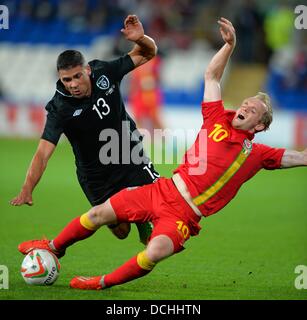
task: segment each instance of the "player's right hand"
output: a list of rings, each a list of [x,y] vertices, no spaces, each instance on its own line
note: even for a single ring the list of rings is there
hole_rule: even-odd
[[[22,190],[17,196],[10,201],[10,204],[14,206],[20,206],[24,204],[26,204],[30,206],[34,205],[33,204],[32,194],[24,190]]]
[[[220,32],[222,37],[225,42],[232,46],[235,46],[236,42],[236,34],[235,29],[230,21],[223,17],[219,19],[218,23],[220,26]]]

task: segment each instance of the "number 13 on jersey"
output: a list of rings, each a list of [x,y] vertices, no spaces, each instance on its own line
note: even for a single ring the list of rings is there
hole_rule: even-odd
[[[99,98],[96,103],[95,105],[94,103],[92,110],[95,110],[97,113],[100,119],[103,119],[103,116],[105,116],[109,114],[110,112],[110,107],[103,98]]]

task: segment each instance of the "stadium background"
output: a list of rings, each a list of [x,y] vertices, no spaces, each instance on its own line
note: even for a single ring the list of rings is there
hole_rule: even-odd
[[[128,1],[70,0],[58,1],[13,0],[0,2],[9,8],[9,29],[0,29],[0,172],[0,235],[0,265],[8,265],[10,272],[10,290],[0,290],[0,299],[306,299],[307,291],[294,288],[295,275],[294,270],[297,265],[307,265],[306,168],[300,168],[287,171],[261,173],[245,186],[234,201],[219,214],[202,223],[203,231],[200,236],[189,241],[185,252],[162,263],[150,276],[122,287],[111,289],[100,294],[69,291],[66,287],[69,279],[77,273],[97,274],[113,269],[141,249],[141,245],[136,243],[137,231],[133,230],[128,240],[121,242],[104,231],[70,249],[68,256],[64,257],[61,277],[53,288],[30,288],[23,283],[18,270],[22,259],[15,247],[21,241],[45,235],[52,238],[73,216],[87,211],[88,204],[76,181],[73,157],[65,139],[59,145],[34,195],[34,207],[9,207],[8,201],[19,192],[44,123],[45,115],[44,105],[53,95],[57,78],[55,64],[57,54],[68,48],[76,48],[82,51],[88,60],[95,58],[108,60],[130,50],[131,46],[120,33],[124,17],[131,12],[137,14],[143,23],[146,33],[156,40],[162,57],[161,84],[164,100],[161,119],[167,128],[198,129],[201,123],[199,106],[203,91],[203,73],[212,55],[222,44],[216,22],[221,15],[233,21],[237,31],[237,48],[223,78],[223,95],[226,106],[232,108],[240,104],[242,98],[250,96],[261,90],[270,93],[274,102],[274,122],[269,132],[259,135],[256,140],[276,147],[301,148],[307,145],[307,43],[306,30],[296,30],[294,26],[294,9],[301,1],[195,0],[159,0],[155,1],[137,0]],[[162,175],[169,176],[176,163],[157,165]],[[122,83],[123,94],[128,100],[129,76]]]

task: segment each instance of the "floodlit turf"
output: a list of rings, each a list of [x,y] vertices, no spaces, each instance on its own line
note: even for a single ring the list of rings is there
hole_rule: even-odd
[[[12,207],[7,203],[19,190],[23,182],[26,170],[36,147],[36,141],[28,140],[9,140],[1,139],[0,144],[0,265],[6,265],[9,269],[9,289],[0,289],[0,299],[97,299],[108,300],[143,299],[147,300],[166,299],[307,299],[307,289],[297,290],[294,285],[297,276],[294,272],[296,265],[307,265],[307,212],[306,208],[307,184],[307,168],[300,168],[270,172],[263,171],[242,187],[237,197],[219,213],[201,222],[203,228],[199,236],[191,239],[186,243],[186,250],[160,263],[150,275],[129,283],[98,292],[88,292],[73,290],[68,287],[69,280],[76,275],[97,275],[109,272],[143,249],[138,240],[135,226],[126,240],[118,240],[105,228],[100,229],[94,236],[76,244],[67,250],[67,255],[61,259],[62,270],[58,281],[51,287],[38,287],[25,285],[19,271],[23,256],[16,250],[19,242],[44,236],[52,238],[74,217],[88,211],[89,205],[78,184],[75,174],[74,160],[69,145],[63,143],[59,145],[49,163],[47,170],[34,194],[34,206]],[[163,175],[170,176],[171,166],[156,166]]]

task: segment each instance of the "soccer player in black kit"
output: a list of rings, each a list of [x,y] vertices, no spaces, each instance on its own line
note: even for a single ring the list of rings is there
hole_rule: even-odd
[[[127,113],[121,96],[119,86],[124,75],[153,58],[158,51],[154,40],[144,34],[143,26],[135,15],[130,15],[125,19],[124,27],[121,31],[128,40],[136,43],[131,51],[126,55],[112,61],[93,60],[86,64],[83,56],[79,51],[69,50],[62,52],[57,59],[57,67],[59,78],[57,82],[56,92],[45,108],[48,112],[45,127],[36,152],[29,167],[24,184],[20,192],[10,203],[16,207],[24,204],[33,205],[32,194],[35,187],[39,181],[56,146],[62,133],[66,135],[73,149],[79,183],[92,206],[100,204],[123,188],[143,185],[154,182],[159,176],[149,159],[144,153],[141,141],[141,137],[138,133],[134,122]],[[102,149],[111,140],[106,138],[110,129],[117,133],[119,138],[109,151],[114,152],[109,159]],[[109,225],[113,233],[119,238],[125,238],[130,230],[130,224]],[[150,224],[137,225],[141,242],[146,243],[151,231]],[[130,157],[133,152],[137,153],[137,163]]]

